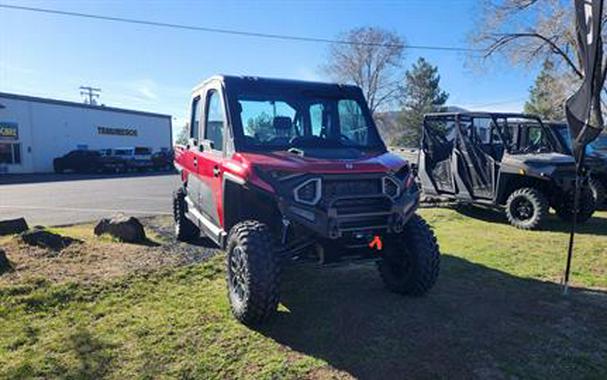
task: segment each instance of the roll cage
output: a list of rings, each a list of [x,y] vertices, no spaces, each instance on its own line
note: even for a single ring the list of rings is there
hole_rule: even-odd
[[[550,130],[539,117],[530,114],[518,113],[467,112],[455,112],[453,113],[432,113],[424,115],[424,131],[422,139],[422,148],[430,140],[443,140],[443,145],[446,141],[443,135],[429,133],[432,129],[430,122],[442,121],[453,122],[453,127],[456,132],[452,136],[453,141],[459,135],[467,136],[471,143],[477,143],[481,145],[486,145],[491,152],[486,152],[499,161],[504,153],[496,146],[500,143],[508,154],[522,154],[522,147],[528,143],[528,136],[522,133],[521,126],[539,126],[543,132],[542,136],[546,138],[545,142],[548,146],[551,152],[557,150],[557,142]],[[491,119],[492,123],[487,126],[488,132],[485,136],[479,136],[478,129],[471,123],[475,119]],[[509,126],[514,123],[519,128],[503,128]],[[462,125],[462,121],[469,121],[469,125]],[[511,121],[508,119],[516,119]]]

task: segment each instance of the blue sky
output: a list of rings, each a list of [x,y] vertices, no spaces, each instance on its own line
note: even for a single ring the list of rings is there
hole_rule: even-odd
[[[219,73],[321,80],[325,79],[319,67],[327,57],[327,45],[319,43],[281,41],[188,31],[0,9],[0,91],[80,101],[78,86],[89,85],[102,88],[101,100],[105,105],[171,114],[176,117],[174,128],[180,127],[183,122],[191,89],[208,76]],[[326,38],[333,38],[340,32],[359,26],[377,26],[400,33],[410,44],[466,47],[466,39],[478,24],[479,6],[476,0],[328,1],[91,1],[28,1],[0,0],[0,4],[11,4],[219,28]],[[514,68],[502,60],[495,60],[482,71],[469,66],[463,53],[415,50],[407,51],[406,66],[422,55],[439,68],[442,87],[451,94],[449,103],[473,109],[490,109],[502,111],[520,111],[538,69]]]

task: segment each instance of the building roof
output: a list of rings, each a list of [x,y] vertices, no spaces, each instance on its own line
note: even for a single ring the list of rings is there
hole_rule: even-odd
[[[172,119],[171,115],[162,114],[143,111],[132,110],[101,105],[93,105],[82,103],[53,99],[25,95],[6,93],[0,92],[0,99],[12,99],[19,100],[42,103],[82,108],[95,110],[125,113],[137,115]]]

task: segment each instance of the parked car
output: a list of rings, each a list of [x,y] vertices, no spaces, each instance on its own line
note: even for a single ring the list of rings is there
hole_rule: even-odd
[[[603,208],[607,206],[607,134],[603,134],[596,140],[587,147],[585,163],[590,173],[590,180],[589,184],[598,207]],[[567,124],[563,122],[546,122],[545,124],[553,131],[559,151],[565,154],[572,155],[572,149],[569,129]]]
[[[110,156],[103,156],[100,152],[92,150],[74,150],[61,157],[55,158],[53,162],[53,168],[56,173],[63,173],[69,171],[80,173],[116,172],[123,172],[126,168],[124,161]]]
[[[279,301],[279,274],[282,263],[308,259],[323,262],[354,258],[378,261],[379,273],[388,289],[397,293],[418,296],[432,288],[438,277],[440,255],[436,238],[426,222],[415,213],[419,202],[419,192],[408,164],[404,159],[388,152],[378,133],[360,88],[355,86],[245,77],[218,76],[205,82],[194,91],[191,104],[190,143],[175,148],[175,166],[180,172],[181,185],[176,191],[173,199],[176,236],[182,240],[196,238],[202,233],[226,250],[228,296],[233,314],[239,321],[249,324],[263,321],[275,312]]]
[[[152,158],[151,160],[152,153],[152,149],[145,147],[125,147],[123,148],[116,148],[112,149],[112,156],[117,157],[121,159],[125,162],[127,170],[135,170],[142,171],[150,169],[153,167]]]
[[[173,150],[167,151],[161,151],[153,153],[151,157],[152,167],[156,170],[170,170],[173,166]]]
[[[504,211],[509,221],[513,226],[523,229],[535,229],[540,227],[547,217],[551,206],[563,220],[570,221],[574,215],[575,163],[573,157],[559,152],[551,132],[538,117],[520,114],[476,112],[428,114],[424,117],[422,144],[420,152],[418,172],[423,190],[426,195],[437,196],[458,202],[495,208]],[[583,222],[590,218],[595,210],[595,203],[589,186],[582,188],[582,200],[578,220]]]

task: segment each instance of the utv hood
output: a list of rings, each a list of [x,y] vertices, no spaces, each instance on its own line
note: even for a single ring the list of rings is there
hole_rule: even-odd
[[[514,165],[539,166],[575,166],[575,162],[572,156],[560,153],[553,152],[549,153],[529,154],[514,154],[505,156],[502,162],[505,164]]]
[[[548,180],[551,179],[570,179],[575,178],[576,168],[574,158],[568,155],[559,153],[540,153],[538,154],[523,154],[505,155],[502,161],[502,169],[507,172],[517,173]]]
[[[586,158],[585,164],[593,171],[599,173],[607,173],[607,151],[601,150],[596,150],[589,154]]]
[[[351,152],[345,151],[341,152],[337,149],[330,150],[322,149],[326,151],[319,154],[307,154],[303,156],[291,152],[281,151],[266,153],[238,153],[244,161],[247,161],[251,166],[275,170],[280,170],[307,173],[352,173],[350,174],[363,173],[382,172],[397,171],[407,164],[406,160],[392,153],[365,153],[358,150]]]

